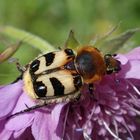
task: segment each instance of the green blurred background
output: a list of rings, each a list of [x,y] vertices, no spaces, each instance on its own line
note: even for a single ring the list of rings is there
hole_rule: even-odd
[[[100,35],[108,31],[109,31],[110,27],[114,26],[120,22],[122,22],[120,27],[117,31],[118,34],[128,29],[133,28],[140,27],[140,0],[58,0],[26,0],[22,1],[18,0],[0,0],[0,25],[11,25],[15,27],[23,29],[39,36],[43,38],[49,42],[53,45],[57,47],[63,45],[69,33],[70,29],[73,29],[78,39],[84,44],[88,43],[92,39],[98,34]],[[0,64],[0,84],[8,83],[15,79],[19,74],[16,68],[15,64],[10,64],[7,62],[2,63],[4,64]],[[35,57],[36,57],[39,52],[35,49],[24,44],[13,57],[19,58],[21,64],[24,65],[26,64]],[[130,49],[132,47],[131,45],[136,46],[140,44],[140,33],[137,33],[131,40]],[[11,43],[8,39],[4,41],[1,38],[0,47],[0,51],[2,51]]]

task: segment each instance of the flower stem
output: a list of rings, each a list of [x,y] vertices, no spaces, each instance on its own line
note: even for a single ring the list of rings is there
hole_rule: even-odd
[[[42,52],[51,51],[55,50],[55,47],[54,47],[48,43],[48,42],[41,38],[37,36],[23,30],[21,30],[11,26],[1,26],[0,29],[0,33],[4,34],[14,39],[18,40],[22,40],[22,42],[24,42],[38,49]]]

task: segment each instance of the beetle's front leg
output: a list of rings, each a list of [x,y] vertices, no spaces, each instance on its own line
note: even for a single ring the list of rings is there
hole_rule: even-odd
[[[20,64],[18,59],[16,58],[10,58],[9,61],[11,63],[15,63],[18,70],[18,71],[22,73],[26,71],[26,67],[25,67]]]

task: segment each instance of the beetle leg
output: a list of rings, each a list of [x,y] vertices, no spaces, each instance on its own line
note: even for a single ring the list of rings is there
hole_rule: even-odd
[[[81,94],[79,94],[75,99],[75,101],[79,101],[81,98]]]
[[[17,68],[21,73],[25,72],[26,68],[27,67],[21,66],[22,65],[18,62],[20,61],[16,58],[10,58],[9,61],[11,63],[15,63],[17,67]]]
[[[26,104],[24,105],[28,108],[21,111],[17,112],[16,113],[11,115],[6,118],[9,119],[16,116],[24,113],[29,112],[31,111],[45,106],[48,105],[45,101],[41,104],[38,104],[34,106],[30,107],[29,108]]]

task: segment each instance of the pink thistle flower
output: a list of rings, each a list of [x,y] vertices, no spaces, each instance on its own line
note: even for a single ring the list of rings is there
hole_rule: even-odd
[[[138,139],[140,136],[138,133],[139,129],[139,121],[138,117],[136,117],[140,115],[140,57],[140,48],[137,48],[125,55],[117,55],[116,58],[121,62],[121,66],[122,70],[117,74],[107,75],[103,78],[101,82],[95,84],[95,89],[92,94],[88,93],[86,85],[84,87],[81,92],[82,93],[82,97],[79,101],[75,102],[65,103],[61,103],[54,105],[49,105],[36,110],[19,115],[16,116],[7,120],[7,117],[15,113],[35,105],[35,102],[24,93],[23,88],[23,81],[21,80],[13,84],[8,85],[0,87],[0,138],[5,140],[10,139],[18,139],[23,140],[27,139],[44,140],[58,140],[62,139],[67,140],[80,140],[84,139],[89,140],[93,139],[96,140],[102,140],[100,139],[111,140],[115,139],[118,140],[131,140]]]

